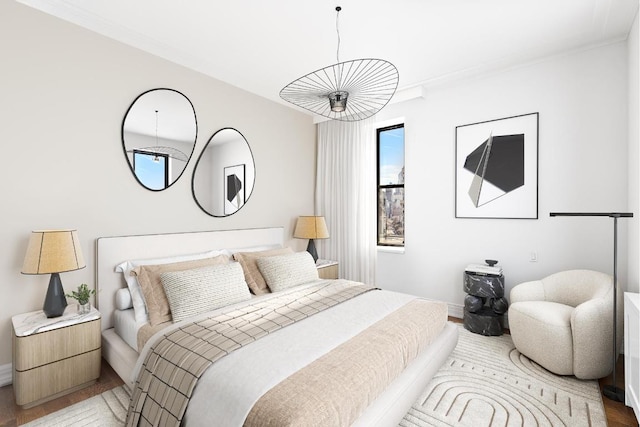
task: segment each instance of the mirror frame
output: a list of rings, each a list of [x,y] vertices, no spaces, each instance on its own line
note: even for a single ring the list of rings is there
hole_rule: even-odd
[[[244,207],[251,197],[255,188],[256,176],[256,166],[255,157],[251,148],[251,146],[245,136],[235,128],[231,127],[225,127],[219,129],[210,137],[202,150],[201,150],[199,155],[193,168],[191,183],[191,189],[193,198],[198,207],[205,213],[211,217],[222,218],[228,217],[234,215]],[[195,187],[195,179],[199,164],[206,152],[207,148],[216,135],[225,130],[232,130],[236,132],[241,136],[248,148],[251,157],[253,168],[253,179],[251,192],[245,198],[243,205],[235,211],[229,214],[217,215],[214,214],[205,209],[197,199]]]
[[[130,170],[136,181],[140,185],[147,190],[155,192],[163,191],[169,188],[181,178],[185,171],[194,154],[198,135],[198,124],[196,112],[192,102],[188,97],[181,92],[177,90],[169,88],[154,88],[145,91],[140,94],[131,102],[124,115],[121,126],[121,139],[124,156]],[[155,91],[161,91],[159,90],[175,92],[185,98],[189,104],[193,113],[195,129],[194,139],[192,148],[186,161],[184,167],[178,176],[164,188],[160,189],[149,188],[141,182],[135,172],[133,162],[128,159],[125,137],[125,123],[130,111],[141,97]]]

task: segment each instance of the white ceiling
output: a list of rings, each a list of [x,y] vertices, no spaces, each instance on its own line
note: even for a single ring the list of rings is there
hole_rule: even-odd
[[[293,0],[246,0],[232,1],[208,0],[17,0],[20,2],[187,67],[266,98],[287,104],[278,97],[280,89],[299,77],[336,62],[337,39],[335,6],[340,5],[340,61],[362,58],[381,58],[393,63],[400,72],[399,91],[473,74],[511,66],[558,54],[626,39],[638,8],[638,0]]]

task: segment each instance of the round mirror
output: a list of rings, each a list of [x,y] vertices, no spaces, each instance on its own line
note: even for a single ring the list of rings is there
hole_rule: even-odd
[[[222,217],[230,215],[242,208],[252,193],[255,179],[255,163],[248,143],[242,134],[233,128],[223,128],[215,133],[209,140],[200,155],[194,168],[192,180],[192,190],[195,201],[202,210],[209,215],[217,217]]]
[[[160,88],[147,91],[138,96],[126,112],[122,126],[122,138],[123,148],[131,170],[137,181],[146,188],[153,191],[161,191],[172,185],[182,174],[194,150],[197,133],[197,122],[194,108],[188,98],[176,90]]]

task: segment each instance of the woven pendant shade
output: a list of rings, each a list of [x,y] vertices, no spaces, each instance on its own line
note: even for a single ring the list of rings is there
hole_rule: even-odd
[[[290,83],[280,91],[280,97],[286,101],[317,114],[331,119],[343,121],[357,121],[365,119],[377,113],[387,104],[397,89],[399,75],[395,66],[387,61],[379,59],[358,59],[339,63],[329,66],[308,74]],[[340,98],[337,102],[346,101],[346,105],[342,108],[332,108],[332,97],[335,104],[336,95]]]
[[[359,121],[372,116],[382,109],[390,100],[397,89],[399,78],[399,73],[395,66],[386,60],[370,58],[340,62],[339,57],[340,39],[338,19],[341,8],[339,5],[336,9],[336,28],[338,35],[337,63],[323,68],[303,76],[286,85],[280,92],[280,97],[286,101],[319,115],[330,119],[344,121]]]

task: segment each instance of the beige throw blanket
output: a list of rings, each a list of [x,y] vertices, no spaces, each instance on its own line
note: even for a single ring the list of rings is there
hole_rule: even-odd
[[[414,358],[440,334],[447,322],[447,306],[443,303],[420,300],[413,300],[309,365],[295,373],[263,395],[250,411],[244,427],[283,427],[350,426],[378,396],[405,368]]]
[[[321,281],[313,286],[245,305],[228,312],[187,324],[168,333],[152,345],[148,352],[135,384],[126,422],[126,426],[179,426],[197,381],[212,363],[237,349],[281,328],[376,288],[347,281]]]

